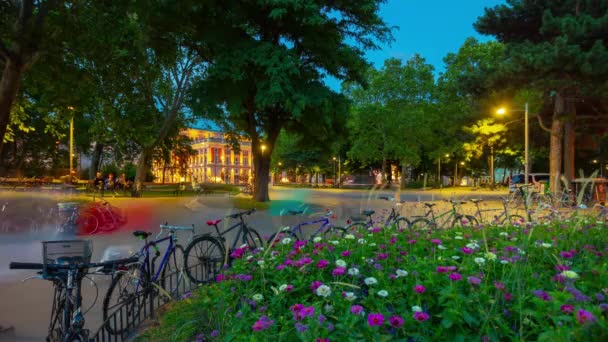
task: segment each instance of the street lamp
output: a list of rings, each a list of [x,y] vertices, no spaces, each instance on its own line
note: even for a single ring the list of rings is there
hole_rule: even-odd
[[[439,157],[438,160],[438,175],[437,177],[440,188],[442,188],[441,175],[441,157]],[[445,157],[446,159],[449,158],[450,155],[449,154],[445,154]],[[402,176],[403,178],[403,175]]]
[[[334,187],[335,187],[337,183],[336,170],[336,162],[337,158],[335,157],[331,158],[333,159],[333,169],[334,183]]]
[[[265,144],[263,144],[261,145],[262,155],[264,153],[267,147]]]
[[[70,121],[70,141],[69,162],[69,182],[72,183],[73,166],[74,148],[74,117],[73,112],[74,108],[73,106],[69,106],[66,108],[72,112],[72,113]]]
[[[526,101],[524,109],[525,133],[525,148],[524,165],[524,169],[525,185],[528,185],[529,167],[529,122],[528,118],[529,114],[528,108],[528,104]],[[499,108],[496,113],[499,115],[503,115],[508,111],[504,108]],[[522,110],[509,110],[512,112],[520,111]]]

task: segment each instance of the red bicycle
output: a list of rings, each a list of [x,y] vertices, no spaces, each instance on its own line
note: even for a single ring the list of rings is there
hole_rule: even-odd
[[[102,198],[101,200],[88,203],[82,206],[80,216],[94,216],[97,220],[97,229],[88,229],[94,227],[81,226],[81,234],[91,234],[98,230],[105,232],[109,232],[115,230],[124,225],[127,221],[126,217],[121,212],[119,208],[113,206]]]

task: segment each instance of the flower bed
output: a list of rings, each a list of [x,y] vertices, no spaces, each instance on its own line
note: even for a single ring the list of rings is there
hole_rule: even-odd
[[[241,340],[253,341],[286,340],[324,341],[363,340],[441,340],[480,341],[517,340],[608,340],[606,319],[608,312],[608,238],[603,223],[580,221],[547,226],[527,227],[481,227],[467,231],[450,230],[434,232],[397,231],[392,227],[376,228],[369,232],[313,242],[296,241],[286,238],[269,248],[233,254],[239,258],[210,285],[202,287],[179,302],[163,317],[159,326],[142,336],[142,340],[168,341]]]

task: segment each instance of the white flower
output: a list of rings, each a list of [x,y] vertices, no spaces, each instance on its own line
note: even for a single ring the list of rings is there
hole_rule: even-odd
[[[378,295],[382,297],[386,297],[388,296],[388,292],[385,290],[381,290],[377,292]]]
[[[352,234],[346,234],[344,237],[344,239],[353,240],[355,239],[355,236]]]
[[[265,264],[264,266],[265,263],[264,260],[258,260],[257,263],[261,268],[264,268]]]
[[[447,248],[440,244],[440,245],[437,246],[438,249],[442,250],[446,250]]]
[[[281,231],[289,231],[291,228],[288,226],[284,226],[286,227],[281,228]]]
[[[244,249],[248,247],[248,245],[247,244],[243,244],[238,248],[243,249]]]
[[[253,255],[250,255],[246,257],[246,260],[249,261],[253,259]]]
[[[459,231],[455,232],[456,235],[463,235],[463,232]]]
[[[368,246],[372,247],[376,246],[376,243],[372,243],[374,242],[368,244],[370,245]]]
[[[509,261],[507,260],[501,260],[500,263],[503,264],[509,264]]]
[[[358,241],[359,244],[366,244],[367,243],[365,239],[360,238]]]
[[[579,278],[579,275],[575,272],[574,271],[566,270],[561,272],[561,275],[569,279],[575,279]]]
[[[397,279],[399,277],[404,277],[408,276],[408,272],[404,270],[399,269],[397,270],[396,271],[396,275]]]
[[[419,306],[412,306],[411,310],[413,311],[411,312],[421,312],[423,311],[421,307]]]
[[[292,239],[288,237],[283,239],[282,239],[281,243],[285,245],[291,244],[292,240]]]
[[[458,235],[454,237],[454,239],[459,240],[463,240],[463,237]]]
[[[451,257],[453,258],[451,259],[456,260],[460,260],[460,256],[456,255],[455,255]]]
[[[318,236],[316,236],[313,240],[313,242],[318,242],[322,241],[322,237]]]
[[[334,245],[338,245],[340,242],[337,240],[333,240],[329,242]]]
[[[364,283],[369,286],[374,285],[378,283],[376,278],[372,277],[369,277],[364,279]]]
[[[482,265],[485,263],[485,259],[481,257],[476,257],[478,258],[474,258],[474,262],[481,266]]]
[[[480,246],[476,243],[472,243],[474,242],[468,244],[465,246],[471,249],[478,249],[479,247]]]
[[[493,252],[489,252],[485,253],[485,255],[488,259],[489,260],[496,260],[497,257],[496,254],[492,253]]]
[[[331,296],[331,289],[329,286],[325,285],[322,285],[318,287],[316,291],[316,294],[323,297],[328,297],[330,294]]]
[[[347,265],[347,264],[344,260],[340,259],[339,259],[337,260],[336,261],[336,266],[341,267],[346,267]]]
[[[511,241],[515,241],[514,242],[518,241],[518,238],[517,237],[513,237],[509,240]]]
[[[499,233],[499,235],[505,237],[509,235],[507,232],[503,232]]]
[[[344,298],[349,301],[353,301],[358,298],[357,297],[353,292],[344,292]]]
[[[334,311],[334,307],[332,305],[326,304],[324,307],[324,311],[327,313],[332,313]]]
[[[356,268],[351,268],[347,270],[348,274],[348,275],[355,276],[359,274],[359,270]]]
[[[259,302],[263,300],[264,298],[262,294],[254,294],[252,297],[253,300],[257,302]]]
[[[284,284],[280,285],[278,290],[282,292],[285,291],[286,287],[287,289],[287,284]]]

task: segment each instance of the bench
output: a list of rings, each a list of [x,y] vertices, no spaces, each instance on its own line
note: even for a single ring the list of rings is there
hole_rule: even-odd
[[[143,189],[144,191],[159,192],[171,192],[174,196],[178,196],[180,195],[185,191],[186,187],[184,184],[145,184]]]

